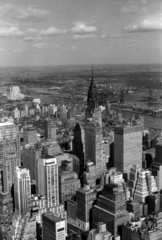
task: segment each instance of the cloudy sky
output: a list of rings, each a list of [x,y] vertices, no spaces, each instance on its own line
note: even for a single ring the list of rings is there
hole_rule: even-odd
[[[101,63],[109,64],[120,63],[162,63],[162,0],[0,0],[0,66],[43,65],[82,64]]]

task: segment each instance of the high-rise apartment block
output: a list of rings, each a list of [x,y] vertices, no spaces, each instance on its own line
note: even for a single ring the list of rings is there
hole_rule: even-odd
[[[54,214],[50,213],[46,213],[42,215],[42,240],[65,240],[66,238],[66,224],[65,219],[59,218],[61,217],[56,217]]]
[[[99,222],[105,222],[107,227],[107,230],[111,232],[114,236],[115,235],[119,233],[119,227],[124,223],[128,221],[129,217],[128,213],[126,210],[125,194],[122,186],[121,186],[114,184],[108,184],[104,186],[104,189],[102,195],[99,195],[97,199],[97,204],[93,206],[92,211],[92,226],[93,228],[97,228],[98,221]]]
[[[16,167],[20,165],[20,144],[19,127],[10,122],[2,122],[4,123],[0,123],[0,163],[4,164],[3,165],[3,182],[4,192],[9,192],[13,183],[14,178],[14,174]]]
[[[59,192],[58,173],[58,166],[56,158],[52,158],[47,156],[41,157],[39,157],[37,164],[37,193],[46,197],[47,199],[47,206],[50,207],[51,207],[59,205]]]
[[[52,141],[56,141],[57,139],[56,128],[56,124],[54,120],[50,119],[46,119],[44,123],[45,137],[47,139]]]
[[[15,212],[20,215],[21,215],[27,212],[29,209],[31,198],[31,181],[29,171],[28,169],[20,167],[17,167],[15,172],[14,183],[14,192],[15,208]]]
[[[23,140],[25,144],[35,145],[33,144],[37,143],[37,131],[35,127],[24,127],[23,130]]]
[[[118,171],[124,172],[122,173],[127,173],[130,171],[130,167],[133,165],[138,164],[141,169],[142,165],[142,133],[143,127],[141,126],[116,126],[114,130],[115,135],[114,136],[114,168],[115,166]]]

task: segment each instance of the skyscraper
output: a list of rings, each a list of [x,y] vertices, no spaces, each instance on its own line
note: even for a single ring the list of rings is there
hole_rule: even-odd
[[[96,171],[99,175],[100,174],[103,172],[103,162],[102,164],[103,156],[102,137],[102,127],[93,121],[90,121],[86,123],[85,128],[85,161],[88,162],[93,162],[96,167]]]
[[[84,163],[84,154],[83,149],[82,134],[81,128],[79,123],[77,123],[74,129],[73,147],[73,154],[77,156],[79,158],[80,162],[80,169],[81,167],[80,171],[81,175],[83,173]]]
[[[20,143],[19,130],[19,126],[17,126],[10,122],[2,122],[4,123],[0,123],[0,163],[4,164],[3,165],[3,180],[4,192],[9,192],[13,183],[14,176],[14,172],[16,168],[16,166],[19,166],[20,164]]]
[[[33,144],[37,143],[37,131],[35,127],[24,127],[23,130],[23,140],[25,144],[31,144],[35,145]]]
[[[85,114],[85,125],[84,129],[85,135],[85,162],[93,162],[96,168],[96,173],[99,177],[103,172],[104,166],[105,168],[103,161],[103,157],[102,136],[102,117],[100,108],[97,105],[96,96],[97,98],[96,90],[96,86],[94,85],[93,72],[93,67],[92,70],[92,76],[90,86],[88,91],[87,100],[87,106]]]
[[[143,127],[141,126],[118,126],[113,130],[115,131],[114,140],[114,166],[117,170],[122,172],[124,173],[128,173],[132,165],[138,165],[141,169],[142,165],[142,133]]]
[[[59,205],[59,193],[58,174],[58,166],[56,158],[54,158],[46,156],[44,158],[43,156],[38,158],[37,167],[37,193],[46,197],[47,199],[47,207],[51,207]]]
[[[65,234],[66,225],[65,220],[59,217],[58,217],[51,213],[46,213],[42,215],[42,240],[65,240],[66,238],[66,232]]]
[[[152,173],[155,178],[158,190],[159,192],[162,188],[162,144],[158,144],[156,145],[155,154],[155,159],[151,165],[151,169]]]
[[[56,141],[57,137],[56,132],[56,125],[54,120],[50,119],[46,119],[44,125],[45,135],[46,141],[47,139],[52,141]]]
[[[29,210],[29,208],[31,197],[31,181],[29,171],[28,169],[20,167],[16,167],[16,169],[14,179],[14,190],[15,208],[15,212],[21,215],[25,213]]]
[[[129,217],[127,210],[126,212],[125,194],[122,186],[116,185],[118,184],[111,184],[104,185],[104,189],[102,195],[100,195],[97,199],[97,204],[93,206],[92,211],[92,224],[93,228],[97,227],[98,222],[105,222],[107,226],[108,231],[115,235],[119,233],[119,226],[120,226],[127,221],[128,221]]]
[[[88,92],[87,97],[87,106],[85,114],[85,120],[88,120],[86,119],[92,118],[94,111],[96,107],[96,86],[94,84],[93,69],[93,65],[92,68],[92,74],[91,81]]]

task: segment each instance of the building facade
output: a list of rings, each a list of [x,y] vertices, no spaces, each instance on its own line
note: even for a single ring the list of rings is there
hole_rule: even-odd
[[[15,212],[20,215],[21,215],[27,212],[29,209],[31,198],[31,181],[29,171],[28,169],[20,167],[16,167],[15,175],[14,180],[14,192],[15,208]]]
[[[53,214],[51,213],[47,213],[42,215],[42,240],[65,240],[66,238],[66,225],[65,220],[59,217],[57,217]]]
[[[122,172],[124,173],[128,173],[132,165],[138,164],[141,169],[142,167],[142,133],[143,127],[141,126],[116,126],[114,130],[115,133],[114,138],[114,166],[117,170]]]
[[[4,123],[0,123],[0,163],[4,164],[3,165],[3,182],[4,192],[9,192],[11,189],[13,182],[14,178],[14,174],[16,167],[20,165],[20,144],[19,127],[10,122],[2,122]]]
[[[43,157],[39,157],[37,163],[37,180],[36,178],[37,186],[37,193],[46,197],[47,201],[47,206],[50,207],[56,206],[59,205],[59,192],[58,173],[58,166],[56,158],[49,157],[45,156],[46,157],[41,156]]]

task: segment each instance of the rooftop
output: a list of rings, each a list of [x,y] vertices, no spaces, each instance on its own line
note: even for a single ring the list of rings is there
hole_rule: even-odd
[[[0,127],[13,125],[15,124],[11,122],[0,122]]]
[[[43,215],[55,222],[59,222],[63,220],[65,220],[60,217],[55,216],[53,213],[44,213]]]

